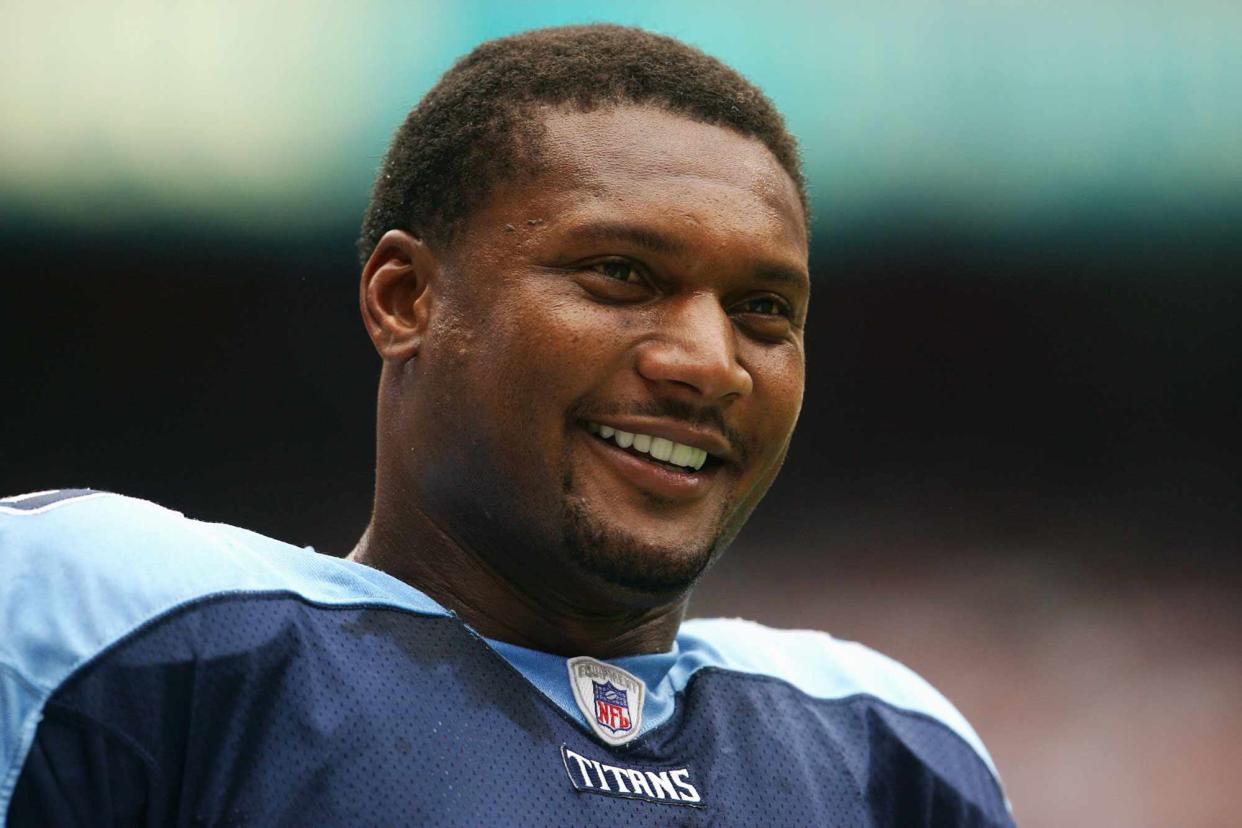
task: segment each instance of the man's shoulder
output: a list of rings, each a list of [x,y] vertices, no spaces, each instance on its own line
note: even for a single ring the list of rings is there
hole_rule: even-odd
[[[88,597],[90,586],[111,586],[134,595],[189,597],[229,590],[290,590],[324,602],[373,599],[379,602],[416,603],[421,608],[420,595],[386,574],[232,525],[198,520],[146,500],[90,489],[61,489],[0,498],[0,559],[6,572],[38,574],[38,581],[6,578],[7,589],[20,591],[22,599],[31,591],[49,593],[58,577],[75,578],[77,598]]]
[[[376,604],[433,613],[439,609],[425,597],[385,574],[227,524],[198,521],[148,501],[85,489],[40,492],[0,500],[0,608],[7,634],[0,636],[0,667],[20,674],[26,683],[50,688],[97,653],[144,625],[185,607],[223,595],[287,593],[314,604]]]
[[[1,588],[7,601],[30,604],[72,600],[78,613],[93,609],[91,601],[97,596],[114,598],[123,593],[129,601],[148,602],[181,601],[223,590],[297,584],[299,574],[315,569],[315,553],[236,527],[190,519],[181,513],[146,500],[87,489],[59,489],[0,499],[0,560],[5,571],[29,576],[10,578]]]
[[[123,645],[190,615],[198,619],[220,601],[267,601],[271,598],[290,598],[314,608],[377,607],[433,616],[445,613],[428,598],[386,574],[229,525],[199,521],[147,501],[98,491],[77,489],[40,492],[0,499],[0,721],[0,814],[4,810],[48,699],[71,679]],[[198,624],[181,624],[177,630],[197,631]]]
[[[995,766],[977,733],[948,699],[914,671],[899,662],[858,642],[838,639],[824,632],[804,629],[778,629],[735,617],[689,620],[683,627],[683,645],[701,650],[703,666],[768,677],[787,683],[811,698],[831,701],[871,699],[893,710],[936,723],[966,743],[995,775]]]
[[[10,557],[24,554],[61,565],[138,564],[152,558],[166,559],[170,555],[189,560],[204,553],[218,556],[222,546],[229,545],[273,553],[292,551],[297,547],[236,527],[193,520],[180,513],[147,500],[91,489],[56,489],[0,498],[0,548]]]
[[[726,673],[705,689],[714,695],[741,694],[746,716],[766,716],[768,730],[783,732],[789,744],[802,744],[807,756],[816,755],[805,739],[824,746],[863,779],[867,798],[875,807],[918,812],[929,795],[937,800],[941,820],[955,824],[1012,824],[1012,818],[993,763],[979,737],[954,706],[926,681],[904,665],[861,644],[837,639],[819,631],[775,629],[740,619],[709,619],[686,622],[677,642],[684,668],[682,681],[687,688],[694,673]]]

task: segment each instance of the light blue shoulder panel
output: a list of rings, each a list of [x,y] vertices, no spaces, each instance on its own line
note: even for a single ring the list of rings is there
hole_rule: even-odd
[[[186,603],[217,594],[284,590],[324,605],[376,604],[428,615],[446,615],[446,611],[418,591],[377,570],[288,545],[242,529],[192,520],[150,502],[80,489],[71,493],[42,492],[0,500],[0,815],[4,814],[48,698],[78,667],[143,624]]]
[[[684,623],[679,639],[682,655],[668,677],[673,686],[683,688],[696,670],[712,666],[742,672],[767,675],[786,681],[812,697],[833,700],[856,695],[870,695],[896,708],[928,716],[944,724],[970,745],[996,776],[995,765],[979,737],[959,711],[929,683],[904,665],[859,643],[835,639],[826,633],[808,630],[779,630],[741,619],[702,619]]]

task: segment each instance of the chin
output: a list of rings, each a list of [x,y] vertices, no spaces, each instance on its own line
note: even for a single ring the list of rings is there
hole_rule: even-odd
[[[570,557],[586,574],[614,586],[645,595],[666,595],[682,593],[690,589],[723,549],[722,537],[715,531],[706,536],[675,543],[646,540],[618,527],[608,525],[589,512],[579,500],[569,500],[564,511],[564,536]]]

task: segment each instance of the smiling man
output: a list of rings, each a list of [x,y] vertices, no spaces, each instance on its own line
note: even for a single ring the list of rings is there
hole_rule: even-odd
[[[380,173],[362,232],[361,314],[384,365],[379,387],[376,497],[369,528],[345,561],[220,524],[202,524],[148,503],[86,490],[43,492],[0,501],[0,704],[0,808],[14,825],[128,823],[560,825],[1005,825],[1011,822],[987,753],[959,713],[914,674],[875,652],[816,632],[771,630],[742,620],[682,622],[691,587],[736,535],[779,471],[801,406],[808,293],[806,199],[793,139],[764,95],[726,66],[676,41],[618,26],[537,31],[483,44],[449,71],[400,127]]]
[[[769,487],[784,457],[799,409],[804,381],[803,332],[808,293],[806,218],[798,186],[761,140],[642,101],[588,110],[546,107],[529,116],[539,120],[538,155],[529,172],[497,183],[446,245],[425,230],[389,229],[377,240],[363,271],[362,304],[367,327],[382,357],[377,499],[372,525],[351,557],[415,584],[487,636],[565,655],[616,656],[666,650],[673,644],[691,585],[729,541]],[[400,162],[393,159],[384,173],[401,180]]]

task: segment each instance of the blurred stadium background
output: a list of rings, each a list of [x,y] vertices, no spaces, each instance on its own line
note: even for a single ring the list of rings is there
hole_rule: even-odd
[[[1022,825],[1236,826],[1235,774],[1242,765],[1242,491],[1239,386],[1242,375],[1242,5],[1224,2],[948,2],[735,4],[639,2],[89,3],[7,0],[0,30],[0,332],[6,366],[0,415],[0,491],[88,485],[148,497],[194,516],[239,524],[340,555],[349,549],[369,513],[376,360],[357,320],[353,239],[375,167],[396,124],[454,58],[485,38],[536,26],[601,19],[634,24],[680,37],[734,64],[772,95],[802,140],[816,211],[807,402],[785,473],[733,551],[696,594],[694,613],[750,616],[775,625],[815,627],[867,642],[917,668],[961,707],[992,749]]]

